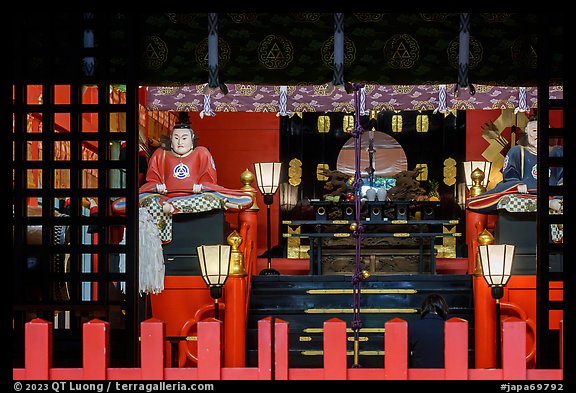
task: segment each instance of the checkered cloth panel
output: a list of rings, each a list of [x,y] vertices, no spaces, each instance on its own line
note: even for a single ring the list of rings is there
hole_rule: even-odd
[[[503,209],[509,212],[536,212],[537,208],[537,202],[536,195],[512,194],[510,195],[506,195],[502,197],[497,206],[498,209]]]
[[[537,200],[535,195],[515,194],[504,196],[498,203],[497,208],[505,210],[509,212],[537,212]],[[552,242],[557,243],[563,243],[563,230],[562,225],[552,224],[550,227],[550,234]],[[560,212],[553,212],[550,214],[563,214]]]
[[[197,194],[188,196],[172,198],[167,201],[173,205],[175,209],[174,214],[187,213],[197,213],[222,208],[222,200],[215,196],[209,193]],[[143,194],[140,198],[140,206],[145,207],[152,217],[159,229],[161,239],[163,244],[170,242],[172,239],[172,218],[170,214],[164,213],[160,202],[160,198],[158,194]]]
[[[563,224],[552,224],[550,225],[551,235],[551,241],[554,243],[563,243]],[[550,214],[562,214],[562,211],[552,211],[551,209]]]

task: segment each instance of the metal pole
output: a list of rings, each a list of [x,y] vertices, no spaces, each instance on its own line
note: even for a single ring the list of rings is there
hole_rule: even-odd
[[[267,204],[267,251],[268,249],[267,255],[268,259],[267,264],[267,269],[271,270],[271,211],[270,204]]]
[[[495,317],[496,325],[496,368],[501,368],[501,341],[500,318],[500,299],[495,299],[496,305],[496,313]]]

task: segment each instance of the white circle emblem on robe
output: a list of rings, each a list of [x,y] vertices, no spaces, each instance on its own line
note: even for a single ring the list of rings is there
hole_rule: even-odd
[[[537,165],[534,165],[532,168],[531,173],[534,179],[537,179]]]
[[[190,176],[190,171],[187,165],[183,163],[179,163],[174,167],[173,172],[173,176],[178,179],[184,179]]]

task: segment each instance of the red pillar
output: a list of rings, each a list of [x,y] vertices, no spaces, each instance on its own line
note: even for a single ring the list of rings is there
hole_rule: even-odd
[[[474,242],[477,238],[478,234],[486,228],[487,224],[487,215],[473,212],[466,210],[466,240],[468,247],[468,274],[473,274],[475,268],[476,262],[477,246]]]
[[[496,368],[496,320],[495,302],[491,295],[491,290],[482,276],[473,276],[474,302],[474,313],[475,327],[474,331],[475,339],[475,368]]]
[[[257,206],[256,209],[252,208],[248,210],[239,213],[239,227],[242,228],[242,226],[245,222],[247,229],[246,234],[242,233],[241,234],[243,238],[243,248],[245,256],[245,260],[244,261],[246,270],[248,274],[259,274],[255,272],[256,266],[258,239],[257,232],[258,234],[258,225],[257,214],[259,210]]]
[[[224,300],[226,306],[224,322],[225,345],[224,362],[224,367],[245,367],[245,348],[246,326],[246,277],[229,276],[225,285]]]

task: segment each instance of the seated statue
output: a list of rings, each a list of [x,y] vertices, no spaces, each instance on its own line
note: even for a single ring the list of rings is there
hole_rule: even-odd
[[[217,174],[214,161],[208,149],[202,146],[195,146],[195,134],[189,124],[180,123],[175,126],[170,135],[170,144],[169,148],[158,147],[148,161],[148,168],[145,181],[139,189],[139,201],[140,207],[145,207],[155,220],[160,231],[160,236],[163,244],[169,243],[172,238],[172,214],[187,213],[195,213],[218,209],[241,211],[253,205],[253,199],[252,195],[243,191],[229,189],[217,184]],[[122,210],[124,201],[119,200],[112,205],[116,211]]]
[[[533,119],[526,124],[524,139],[519,140],[519,144],[510,148],[504,160],[502,171],[504,179],[493,188],[477,196],[469,198],[467,208],[472,211],[485,214],[496,214],[498,209],[506,208],[511,200],[530,202],[535,206],[537,179],[537,121]],[[563,168],[559,167],[550,168],[549,179],[550,185],[563,185]],[[562,199],[554,197],[549,200],[550,210],[557,211],[562,211]],[[563,148],[560,144],[550,148],[550,157],[558,157],[563,155]]]

